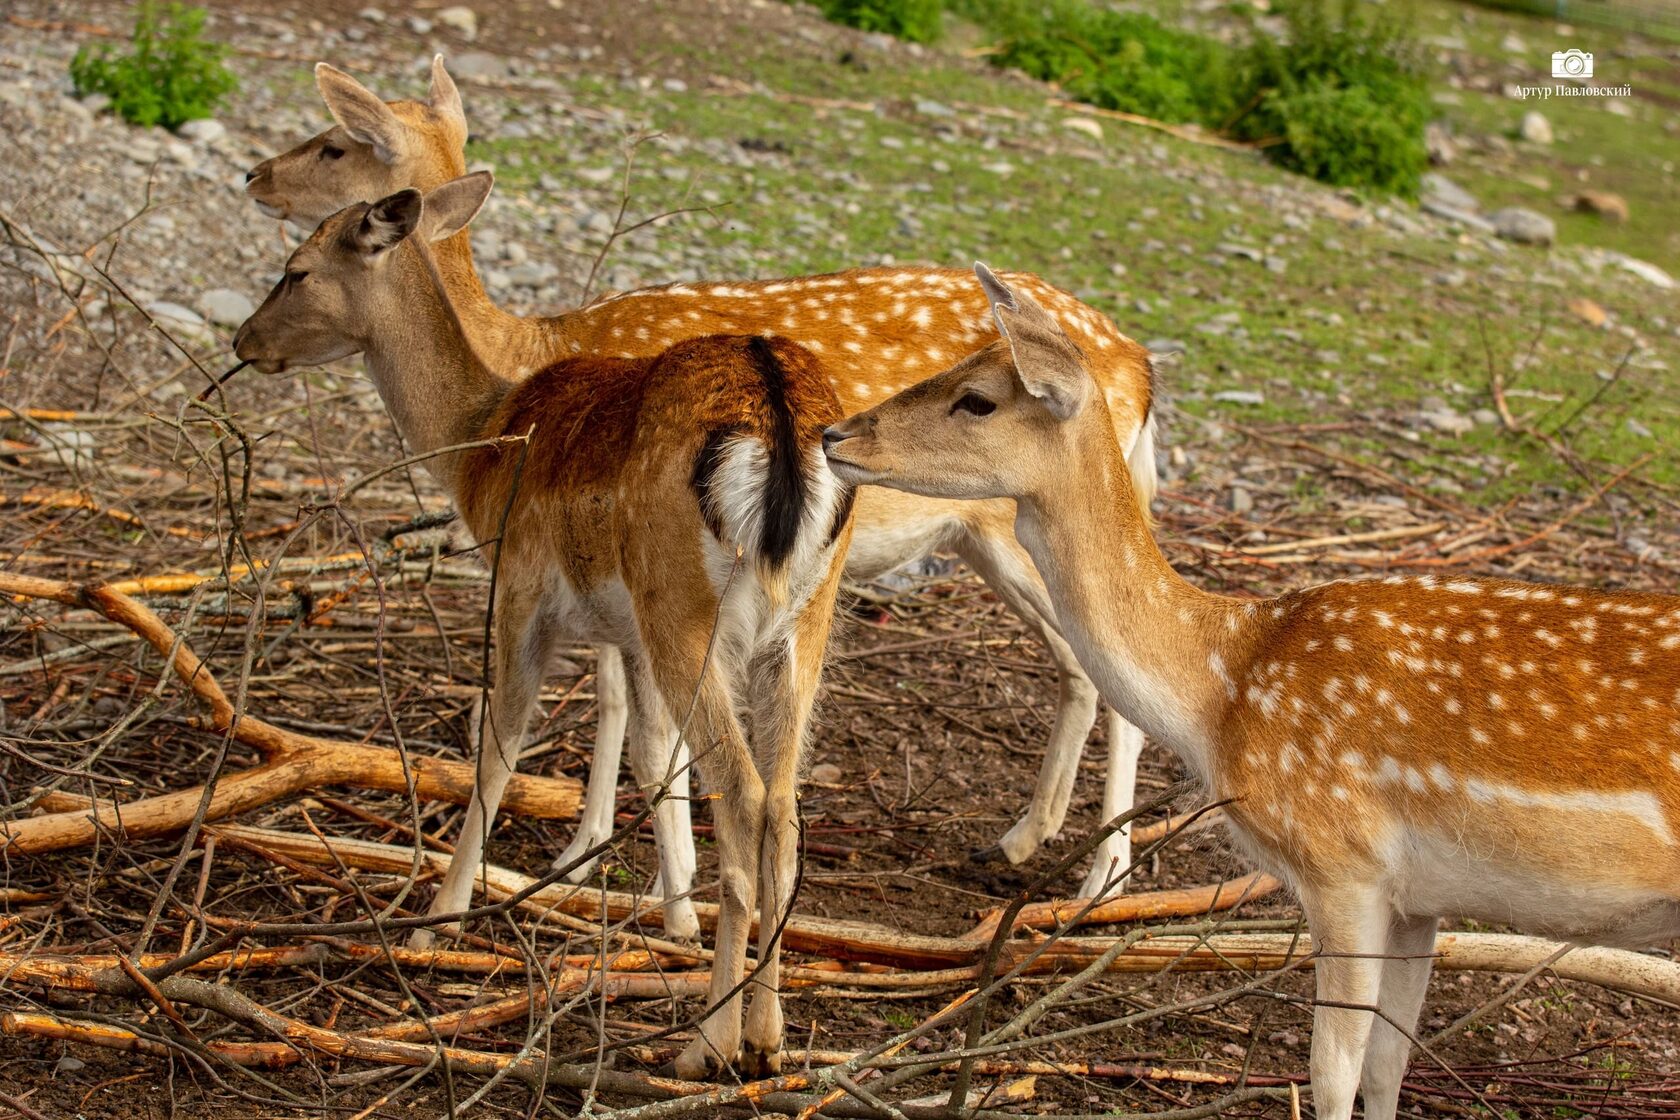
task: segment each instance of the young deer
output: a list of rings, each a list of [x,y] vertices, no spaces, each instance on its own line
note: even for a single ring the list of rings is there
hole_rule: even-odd
[[[236,335],[237,354],[268,373],[364,353],[369,375],[408,444],[422,454],[489,437],[529,435],[529,444],[447,452],[428,461],[496,569],[493,686],[477,781],[492,806],[509,779],[551,649],[562,639],[606,641],[623,651],[638,719],[668,742],[685,719],[719,795],[715,807],[722,892],[710,994],[715,1005],[740,982],[756,887],[762,909],[760,954],[765,964],[743,1034],[738,995],[714,1011],[677,1065],[685,1077],[740,1060],[751,1073],[775,1067],[782,1029],[773,935],[791,898],[797,859],[796,781],[850,530],[850,493],[826,470],[820,448],[821,429],[841,413],[817,361],[791,342],[714,336],[685,342],[652,359],[572,359],[554,364],[515,387],[498,378],[477,358],[439,282],[427,244],[464,228],[487,196],[491,177],[481,172],[425,194],[410,189],[334,214],[290,257],[284,277]],[[464,908],[477,872],[489,813],[474,806],[439,896],[444,912]],[[663,864],[665,886],[686,893],[689,872]],[[666,908],[687,910],[692,925],[692,902],[677,897]],[[678,849],[666,835],[661,859]]]
[[[985,301],[959,270],[915,267],[861,269],[830,275],[769,281],[672,285],[625,293],[552,318],[519,318],[492,304],[475,272],[468,235],[464,232],[435,245],[440,271],[468,336],[492,367],[512,380],[572,353],[646,357],[679,340],[716,332],[775,335],[801,343],[824,358],[845,413],[858,411],[997,337]],[[976,854],[1022,862],[1062,828],[1084,743],[1097,713],[1097,694],[1059,632],[1041,581],[1011,531],[1015,512],[1008,501],[958,503],[870,488],[858,494],[848,577],[866,581],[946,547],[960,554],[1045,643],[1061,677],[1056,715],[1030,807],[993,850]],[[384,102],[349,76],[323,63],[316,68],[317,86],[338,125],[249,172],[247,192],[270,215],[311,224],[353,201],[377,198],[402,187],[430,189],[463,173],[467,126],[458,90],[438,57],[433,60],[429,100]],[[1110,319],[1029,274],[1012,274],[1009,281],[1042,301],[1080,342],[1130,461],[1135,492],[1146,511],[1156,489],[1151,370],[1147,350],[1120,333]],[[583,820],[566,860],[609,834],[623,725],[612,697],[611,650],[603,651],[602,718]],[[1130,807],[1142,734],[1110,714],[1103,819]],[[1120,833],[1099,848],[1080,893],[1090,897],[1115,888],[1114,871],[1130,865],[1129,839]]]
[[[1311,1071],[1316,1110],[1323,1120],[1347,1120],[1359,1086],[1368,1118],[1392,1118],[1430,968],[1438,916],[1476,917],[1573,940],[1642,945],[1680,934],[1680,598],[1468,578],[1417,577],[1331,583],[1264,601],[1239,601],[1198,591],[1179,578],[1154,543],[1082,350],[1030,296],[976,267],[1005,339],[824,434],[831,467],[844,480],[951,498],[1016,499],[1018,532],[1048,584],[1065,633],[1108,702],[1179,756],[1228,807],[1232,830],[1243,847],[1297,890],[1319,953]]]

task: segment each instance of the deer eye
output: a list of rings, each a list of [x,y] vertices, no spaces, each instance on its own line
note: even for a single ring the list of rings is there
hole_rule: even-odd
[[[345,150],[339,147],[332,145],[326,145],[321,149],[320,158],[327,160],[336,160],[340,158],[345,154]]]
[[[956,401],[951,410],[952,414],[960,411],[970,413],[977,416],[986,416],[993,412],[996,407],[995,403],[973,392],[968,392]]]
[[[294,286],[302,281],[309,275],[308,271],[289,271],[284,274],[283,281],[288,286]]]

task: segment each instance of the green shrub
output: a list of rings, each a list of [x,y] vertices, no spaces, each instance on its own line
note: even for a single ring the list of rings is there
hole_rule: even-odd
[[[206,10],[173,3],[161,10],[153,0],[145,0],[138,7],[132,41],[133,53],[113,58],[108,47],[82,48],[71,61],[70,72],[77,94],[100,93],[110,97],[112,109],[132,124],[145,126],[160,125],[172,129],[190,120],[211,116],[219,102],[237,87],[237,78],[221,63],[227,48],[202,38]]]
[[[1100,9],[1082,0],[1054,0],[1049,5],[971,3],[967,10],[989,21],[989,29],[1003,39],[993,61],[1060,85],[1069,97],[1105,107],[1171,121],[1218,121],[1233,111],[1233,87],[1228,74],[1229,50],[1214,39],[1165,27],[1147,15]]]
[[[1285,9],[1290,34],[1283,44],[1259,37],[1243,56],[1240,82],[1248,110],[1229,123],[1228,130],[1238,138],[1269,142],[1268,151],[1283,165],[1337,185],[1366,187],[1407,196],[1414,194],[1428,162],[1422,136],[1431,108],[1422,55],[1396,12],[1367,17],[1352,0],[1344,0],[1334,16],[1325,0],[1296,0]]]
[[[880,32],[918,43],[931,43],[939,38],[942,28],[943,0],[814,0],[820,10],[832,21],[870,32]]]

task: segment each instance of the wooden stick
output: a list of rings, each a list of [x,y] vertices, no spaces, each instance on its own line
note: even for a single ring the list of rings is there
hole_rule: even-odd
[[[152,646],[209,711],[206,730],[226,734],[263,754],[263,764],[223,776],[217,783],[205,820],[216,820],[247,811],[304,790],[340,784],[401,793],[408,789],[402,758],[395,750],[345,741],[323,739],[287,731],[248,713],[238,714],[213,675],[185,643],[147,607],[105,583],[78,584],[0,572],[0,593],[91,609],[124,626]],[[85,845],[117,830],[133,839],[167,835],[188,826],[199,807],[203,786],[122,804],[100,801],[93,808],[0,823],[0,853],[35,854]],[[577,780],[515,774],[502,804],[511,813],[548,819],[569,818],[577,814],[582,790]],[[468,804],[473,789],[474,767],[467,762],[415,756],[409,762],[420,799]]]
[[[933,969],[972,963],[983,953],[995,930],[995,914],[962,936],[944,937],[907,933],[868,923],[794,915],[785,926],[784,941],[791,949],[841,960],[878,963],[910,969]],[[237,825],[224,825],[220,831],[297,860],[330,866],[337,859],[362,870],[407,874],[414,858],[411,848],[350,839],[333,839],[331,851],[315,836]],[[1271,884],[1268,877],[1251,877],[1199,888],[1121,896],[1095,908],[1084,920],[1108,923],[1174,916],[1198,916],[1234,905],[1247,889],[1249,897]],[[524,901],[523,909],[536,914],[559,912],[599,921],[621,921],[636,914],[645,925],[659,920],[660,910],[646,897],[561,883],[548,885]],[[490,899],[506,898],[528,888],[534,880],[516,872],[490,864],[477,883]],[[1049,928],[1068,917],[1062,903],[1025,907],[1017,928]],[[705,902],[694,903],[702,928],[715,929],[717,905]],[[424,864],[439,876],[448,870],[450,855],[427,851]]]

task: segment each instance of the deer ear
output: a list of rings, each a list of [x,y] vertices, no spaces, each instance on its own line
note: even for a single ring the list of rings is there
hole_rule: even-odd
[[[401,242],[419,226],[423,215],[424,203],[419,190],[405,189],[371,204],[351,235],[354,248],[364,256],[373,257],[386,252]]]
[[[424,239],[433,242],[447,238],[464,229],[482,208],[489,196],[493,183],[493,175],[488,171],[480,171],[451,180],[426,194],[421,228]]]
[[[1043,403],[1056,419],[1065,421],[1077,415],[1091,395],[1092,385],[1081,351],[1056,322],[1029,294],[1004,283],[984,263],[976,262],[975,271],[985,293],[1001,335],[1009,343],[1017,376],[1030,394]]]
[[[429,103],[434,111],[458,125],[465,131],[466,125],[464,109],[458,88],[445,67],[443,54],[439,53],[432,59]]]
[[[315,66],[317,87],[333,118],[352,138],[373,148],[377,158],[391,165],[406,145],[406,128],[383,101],[354,78],[322,61]]]

